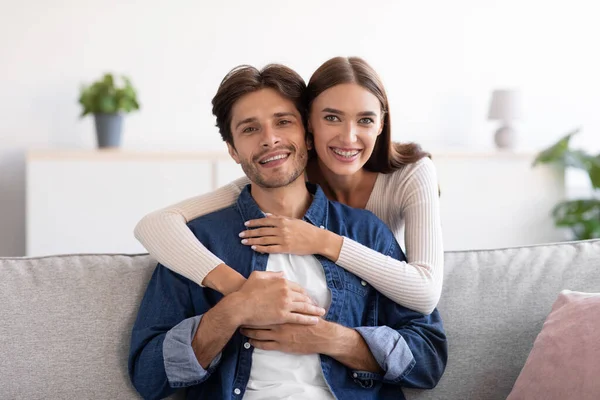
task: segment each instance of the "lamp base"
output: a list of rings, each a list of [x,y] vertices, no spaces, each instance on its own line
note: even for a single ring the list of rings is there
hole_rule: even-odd
[[[511,126],[507,125],[503,125],[495,132],[494,139],[497,148],[502,149],[514,149],[516,142],[516,132]]]

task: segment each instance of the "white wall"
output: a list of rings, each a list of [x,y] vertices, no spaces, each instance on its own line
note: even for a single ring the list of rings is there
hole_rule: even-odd
[[[484,119],[490,91],[497,86],[521,87],[525,95],[526,119],[521,124],[521,148],[544,147],[575,126],[584,127],[577,142],[591,149],[600,149],[600,61],[597,50],[600,26],[597,22],[598,8],[593,1],[574,0],[549,3],[545,1],[384,1],[380,0],[308,1],[157,1],[23,0],[19,2],[0,1],[0,256],[24,255],[24,178],[23,153],[27,148],[94,147],[92,120],[78,120],[79,107],[76,102],[80,82],[90,82],[106,70],[129,74],[138,88],[143,110],[126,119],[124,148],[222,149],[210,110],[210,100],[225,72],[241,62],[260,66],[273,61],[288,64],[308,79],[312,71],[325,60],[335,55],[358,55],[366,58],[383,76],[391,100],[395,140],[419,140],[426,148],[489,147],[494,125]]]

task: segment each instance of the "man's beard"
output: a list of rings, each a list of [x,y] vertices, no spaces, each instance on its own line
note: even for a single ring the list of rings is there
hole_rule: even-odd
[[[250,181],[263,188],[270,189],[284,187],[295,181],[299,176],[303,174],[307,164],[308,154],[306,148],[298,151],[294,147],[284,148],[290,153],[286,162],[293,162],[292,171],[291,173],[281,173],[269,178],[263,176],[256,165],[256,162],[248,160],[241,160],[240,163],[243,170]],[[262,154],[254,158],[256,160],[262,157]],[[273,150],[269,150],[269,152],[277,151],[277,149]]]

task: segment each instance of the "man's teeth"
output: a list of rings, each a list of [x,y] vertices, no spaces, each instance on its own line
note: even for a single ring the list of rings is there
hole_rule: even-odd
[[[348,157],[349,158],[354,156],[358,154],[359,152],[359,150],[348,151],[344,151],[337,149],[333,148],[335,149],[332,149],[335,153],[344,157]]]
[[[280,154],[282,155],[277,155],[269,158],[260,162],[262,164],[266,164],[266,163],[281,159],[289,157],[288,156],[288,154]]]

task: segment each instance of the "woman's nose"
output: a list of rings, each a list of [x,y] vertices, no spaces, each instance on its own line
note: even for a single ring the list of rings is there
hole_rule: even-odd
[[[357,140],[357,130],[355,125],[351,123],[348,123],[343,129],[339,136],[341,142],[345,144],[352,144],[356,142]]]

